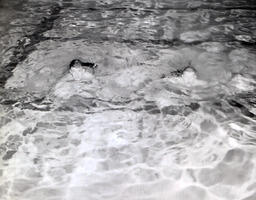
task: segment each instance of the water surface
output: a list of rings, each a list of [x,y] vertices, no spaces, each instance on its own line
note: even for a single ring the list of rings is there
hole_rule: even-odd
[[[255,120],[256,52],[255,48],[256,36],[256,1],[207,0],[139,1],[113,1],[59,0],[54,2],[47,0],[26,0],[14,1],[0,0],[0,170],[0,199],[7,200],[144,200],[179,200],[183,199],[198,200],[254,200],[256,195],[256,125]],[[97,64],[97,68],[93,74],[79,69],[76,74],[69,73],[70,62],[75,59]]]

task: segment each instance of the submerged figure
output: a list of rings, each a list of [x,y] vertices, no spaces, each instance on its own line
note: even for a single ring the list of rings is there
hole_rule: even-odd
[[[185,68],[174,71],[167,75],[162,76],[162,78],[167,78],[168,80],[177,84],[180,84],[188,86],[194,86],[201,85],[205,84],[205,82],[198,79],[197,72],[197,70],[189,63]]]
[[[179,69],[170,73],[169,77],[175,77],[188,76],[189,74],[193,76],[196,76],[196,70],[191,64],[190,62],[186,67],[182,69]]]
[[[87,80],[92,78],[95,72],[96,67],[97,69],[97,64],[89,62],[82,62],[82,61],[78,59],[73,59],[75,60],[72,60],[69,66],[69,71],[74,79],[75,80]]]

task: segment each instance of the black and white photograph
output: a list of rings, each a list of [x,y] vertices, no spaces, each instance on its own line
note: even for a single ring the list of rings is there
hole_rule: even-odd
[[[0,0],[0,200],[256,200],[256,0]]]

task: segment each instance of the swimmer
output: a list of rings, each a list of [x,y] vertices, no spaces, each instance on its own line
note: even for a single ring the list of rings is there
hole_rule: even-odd
[[[78,59],[73,59],[75,60],[72,60],[69,66],[69,71],[74,79],[75,80],[87,80],[92,78],[95,73],[95,69],[97,68],[97,64],[88,62],[83,62]]]

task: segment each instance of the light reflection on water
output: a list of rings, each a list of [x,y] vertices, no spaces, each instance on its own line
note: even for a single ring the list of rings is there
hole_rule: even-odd
[[[56,1],[55,4],[46,0],[37,1],[27,0],[20,2],[1,0],[0,5],[0,75],[1,91],[0,103],[0,154],[2,159],[0,163],[0,197],[4,200],[48,199],[53,200],[107,199],[116,200],[124,199],[153,200],[182,199],[199,200],[252,200],[256,194],[255,171],[255,144],[256,140],[255,107],[255,80],[256,74],[255,37],[255,1],[145,1]],[[86,62],[96,63],[98,67],[94,74],[78,68],[70,73],[68,67],[73,58]]]

